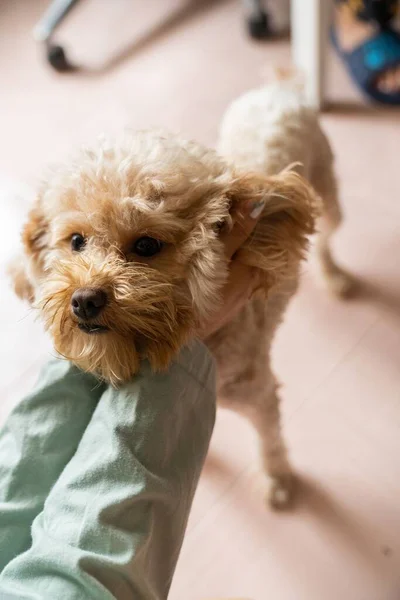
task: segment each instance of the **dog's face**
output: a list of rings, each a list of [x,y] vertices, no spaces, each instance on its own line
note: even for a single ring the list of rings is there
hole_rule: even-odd
[[[26,280],[31,287],[34,303],[40,310],[58,352],[86,370],[93,372],[115,384],[129,379],[138,369],[140,358],[147,358],[155,370],[164,368],[196,327],[200,326],[219,302],[221,290],[227,275],[227,263],[218,235],[221,224],[229,221],[229,206],[239,199],[241,184],[231,169],[213,153],[175,139],[152,133],[139,133],[112,147],[102,143],[97,150],[85,150],[68,169],[55,171],[42,190],[26,224],[23,235],[27,259],[25,271],[16,273],[16,287],[27,289]],[[251,193],[247,176],[244,193]]]

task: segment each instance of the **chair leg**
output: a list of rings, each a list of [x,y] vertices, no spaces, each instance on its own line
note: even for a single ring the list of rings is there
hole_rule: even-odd
[[[331,2],[327,0],[292,0],[291,7],[292,52],[294,62],[297,68],[302,71],[306,79],[306,93],[309,101],[316,109],[322,109],[325,101],[325,85],[326,59],[331,11]]]
[[[264,0],[242,0],[246,17],[248,33],[253,39],[265,39],[271,37],[270,23],[269,25],[268,14],[265,8]]]
[[[52,67],[59,71],[67,71],[73,68],[68,61],[63,48],[61,46],[53,44],[51,41],[52,36],[58,26],[64,19],[74,6],[77,4],[78,0],[53,0],[45,13],[35,27],[33,34],[35,39],[39,42],[45,43],[47,58]]]

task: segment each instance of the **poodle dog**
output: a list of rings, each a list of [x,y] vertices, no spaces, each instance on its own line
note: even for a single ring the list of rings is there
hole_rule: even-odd
[[[219,235],[221,228],[231,227],[230,211],[241,201],[265,202],[264,212],[252,235],[236,257],[259,273],[260,288],[235,320],[205,340],[218,361],[218,393],[223,403],[239,410],[252,421],[260,434],[263,461],[270,486],[271,505],[282,506],[289,502],[292,483],[291,471],[280,432],[278,403],[275,380],[269,368],[269,347],[275,330],[290,296],[296,288],[300,263],[314,228],[317,203],[312,189],[300,175],[288,171],[272,176],[264,174],[257,161],[248,169],[238,169],[212,151],[169,134],[154,132],[139,132],[110,143],[101,140],[97,146],[81,151],[68,167],[56,168],[42,185],[23,231],[24,254],[12,267],[15,291],[38,308],[58,353],[81,367],[118,386],[138,371],[141,359],[147,359],[155,370],[164,369],[186,341],[198,331],[218,304],[228,271],[228,264]]]

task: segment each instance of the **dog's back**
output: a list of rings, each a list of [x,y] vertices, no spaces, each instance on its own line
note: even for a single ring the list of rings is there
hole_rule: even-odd
[[[219,152],[239,167],[259,171],[269,175],[276,174],[293,163],[300,163],[304,166],[302,171],[311,182],[312,172],[316,162],[322,162],[331,165],[333,159],[329,143],[321,129],[316,111],[308,105],[304,95],[301,82],[297,76],[278,78],[269,84],[250,91],[236,99],[227,109],[221,123],[218,145]]]

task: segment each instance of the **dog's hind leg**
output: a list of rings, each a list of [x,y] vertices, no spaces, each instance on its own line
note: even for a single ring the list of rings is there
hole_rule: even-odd
[[[316,170],[317,175],[312,178],[312,182],[322,201],[323,209],[318,225],[318,233],[316,242],[317,258],[318,259],[321,281],[328,290],[336,296],[345,297],[349,295],[352,291],[354,281],[349,274],[344,271],[336,262],[332,253],[332,239],[334,234],[342,222],[342,215],[338,197],[337,182],[331,165]]]

